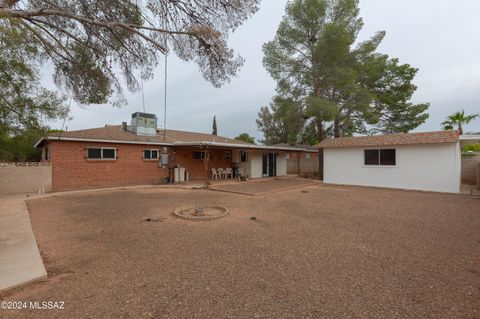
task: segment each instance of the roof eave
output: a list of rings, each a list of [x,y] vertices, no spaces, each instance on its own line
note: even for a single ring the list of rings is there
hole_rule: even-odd
[[[43,138],[35,144],[36,148],[38,144],[44,140],[47,141],[77,141],[81,142],[104,143],[109,143],[128,144],[151,145],[170,146],[173,144],[170,142],[166,142],[144,141],[128,141],[120,140],[98,139],[78,138],[70,137],[47,136],[46,138]]]
[[[243,149],[254,149],[273,150],[301,152],[311,152],[316,154],[317,150],[302,149],[298,148],[288,147],[280,147],[246,144],[223,143],[202,141],[203,142],[173,142],[173,146],[204,146],[221,147],[225,147]]]

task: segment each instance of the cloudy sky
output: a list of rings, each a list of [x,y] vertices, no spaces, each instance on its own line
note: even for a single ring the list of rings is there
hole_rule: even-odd
[[[442,121],[451,113],[464,109],[466,113],[480,113],[480,43],[478,35],[480,28],[478,14],[480,7],[478,0],[439,1],[435,0],[360,0],[361,12],[365,25],[358,40],[367,39],[378,30],[385,30],[388,34],[378,50],[420,69],[415,81],[418,88],[413,102],[431,102],[429,120],[416,131],[438,130]],[[275,84],[262,65],[262,44],[273,39],[277,27],[284,13],[286,0],[262,0],[260,10],[230,37],[230,47],[247,60],[237,77],[218,90],[203,79],[195,64],[183,62],[173,56],[169,57],[168,103],[167,110],[167,128],[211,133],[212,117],[216,114],[219,134],[234,137],[242,131],[261,139],[255,121],[260,107],[268,104],[275,91]],[[94,105],[85,107],[71,106],[73,119],[66,123],[68,130],[88,128],[129,121],[131,113],[143,110],[141,92],[125,94],[129,105],[120,109],[107,105]],[[159,124],[163,124],[163,65],[159,64],[154,80],[144,84],[145,104],[146,112],[156,113],[159,118]],[[480,118],[466,127],[469,131],[480,131]],[[50,125],[55,128],[61,128],[63,122],[55,122]]]

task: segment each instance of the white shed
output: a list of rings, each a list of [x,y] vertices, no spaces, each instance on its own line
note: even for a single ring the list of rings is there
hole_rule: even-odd
[[[323,170],[324,182],[334,184],[357,185],[431,191],[459,193],[461,183],[461,155],[458,131],[440,131],[438,132],[431,132],[355,137],[337,138],[324,140],[318,146],[323,149],[324,163]]]

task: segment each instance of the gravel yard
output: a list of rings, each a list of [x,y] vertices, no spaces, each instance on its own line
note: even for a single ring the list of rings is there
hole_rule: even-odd
[[[408,191],[317,185],[259,196],[249,196],[200,190],[165,189],[159,188],[82,193],[33,200],[28,202],[32,225],[49,274],[49,280],[4,293],[0,297],[4,301],[65,301],[65,310],[8,311],[0,309],[0,317],[53,317],[214,318],[346,318],[480,318],[480,201],[465,196]],[[230,215],[213,221],[197,222],[174,217],[171,213],[175,207],[218,205],[228,208]]]

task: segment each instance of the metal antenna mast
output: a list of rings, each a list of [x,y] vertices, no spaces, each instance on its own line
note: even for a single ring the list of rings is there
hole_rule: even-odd
[[[165,63],[164,76],[165,74],[164,81],[164,115],[163,136],[163,140],[166,141],[166,127],[167,107],[167,88],[168,70],[167,63],[168,59],[167,56],[168,54],[166,50],[165,55]]]

